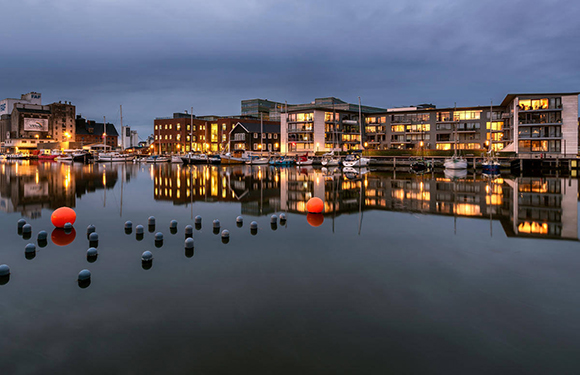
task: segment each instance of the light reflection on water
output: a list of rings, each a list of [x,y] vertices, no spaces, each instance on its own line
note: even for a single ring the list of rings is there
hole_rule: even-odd
[[[579,362],[570,354],[580,349],[580,330],[574,328],[580,307],[578,300],[578,184],[576,179],[503,177],[490,179],[471,174],[461,178],[374,171],[359,176],[342,174],[340,169],[155,165],[73,164],[23,162],[1,164],[0,201],[3,245],[0,264],[9,264],[13,272],[8,283],[0,287],[0,348],[7,373],[79,372],[88,367],[95,373],[116,372],[240,372],[372,373],[383,372],[424,373],[484,373],[508,371],[518,373],[573,373]],[[73,207],[78,215],[75,238],[51,230],[50,213],[60,206]],[[94,223],[100,236],[97,261],[87,262],[85,228]],[[184,250],[184,228],[197,215],[203,216],[203,228],[194,232],[195,251]],[[43,229],[54,235],[46,247],[38,247],[35,257],[25,256],[24,248]],[[306,216],[305,202],[315,195],[326,202],[323,217]],[[28,242],[16,233],[16,220],[22,216],[33,225],[33,238]],[[127,220],[146,226],[143,240],[124,232],[123,223]],[[232,233],[227,246],[211,230],[213,218]],[[78,272],[86,267],[93,272],[91,284],[83,290],[75,283]],[[270,228],[270,215],[287,212],[288,223]],[[139,257],[147,249],[155,255],[150,269],[143,268]],[[155,247],[152,235],[160,230],[164,235],[163,247]],[[147,231],[147,218],[153,214],[158,221],[154,232]],[[169,233],[169,220],[179,221],[178,234]],[[250,233],[249,224],[254,219],[260,226],[257,236]],[[237,229],[234,217],[244,215],[244,226]]]

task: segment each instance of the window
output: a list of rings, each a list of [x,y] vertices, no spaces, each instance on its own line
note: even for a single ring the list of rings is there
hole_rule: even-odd
[[[222,142],[226,142],[227,140],[227,138],[225,134],[222,134]]]
[[[272,134],[270,133],[268,133],[268,139],[272,139]]]
[[[277,139],[277,133],[274,133],[274,139]]]
[[[180,123],[177,123],[176,128],[176,130],[180,130],[181,128],[181,127]]]
[[[266,133],[262,133],[262,139],[265,139],[266,137]]]
[[[222,125],[222,131],[226,131],[227,129],[227,125],[228,124],[224,123]]]
[[[165,127],[166,131],[168,129],[168,125],[166,123]]]
[[[258,133],[253,133],[253,137],[254,139],[258,138]]]
[[[403,125],[392,125],[391,128],[391,132],[404,132],[405,130],[405,126]]]
[[[503,129],[503,122],[492,122],[491,125],[491,130],[494,131],[498,131]],[[490,130],[490,122],[486,122],[486,129]]]
[[[480,110],[473,110],[471,111],[454,111],[453,116],[454,114],[453,119],[454,121],[465,120],[480,119],[480,116],[482,111]]]
[[[258,144],[254,143],[253,145],[253,149],[255,152],[258,148]]]

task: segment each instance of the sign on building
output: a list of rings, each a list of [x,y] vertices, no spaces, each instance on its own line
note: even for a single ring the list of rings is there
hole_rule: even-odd
[[[48,132],[48,119],[43,119],[25,118],[24,121],[24,126],[23,130],[26,131]]]

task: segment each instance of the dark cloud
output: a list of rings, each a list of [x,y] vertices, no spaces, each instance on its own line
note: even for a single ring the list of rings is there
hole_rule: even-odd
[[[491,98],[497,103],[509,92],[576,91],[580,86],[577,70],[579,65],[580,5],[558,0],[504,2],[497,0],[476,3],[469,1],[366,1],[362,2],[324,1],[273,2],[260,0],[242,2],[225,0],[211,2],[187,1],[94,1],[83,3],[68,1],[33,1],[11,2],[3,6],[6,17],[0,28],[4,36],[0,64],[3,76],[0,97],[13,97],[31,90],[42,91],[45,102],[68,99],[77,105],[77,111],[91,118],[106,116],[114,120],[119,104],[123,104],[125,122],[138,127],[141,137],[150,133],[153,118],[192,107],[199,114],[239,114],[241,99],[258,97],[298,104],[331,94],[354,103],[360,95],[365,104],[386,107],[431,102],[439,106],[487,104]]]

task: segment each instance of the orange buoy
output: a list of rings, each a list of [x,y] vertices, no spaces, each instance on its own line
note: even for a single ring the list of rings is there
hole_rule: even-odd
[[[76,218],[76,214],[74,210],[68,207],[62,207],[57,209],[52,213],[51,217],[51,221],[54,226],[58,228],[63,228],[66,223],[70,223],[74,225]]]
[[[309,224],[313,227],[316,227],[321,226],[324,220],[324,216],[321,214],[308,213],[307,216],[307,220]]]
[[[306,209],[308,213],[313,213],[318,214],[322,213],[324,208],[324,204],[322,200],[320,198],[314,197],[310,199],[309,200],[306,205]]]
[[[70,244],[75,240],[76,236],[76,232],[74,228],[73,228],[71,232],[67,234],[64,229],[58,228],[56,228],[52,231],[51,236],[51,240],[55,245],[62,246],[66,246]]]

